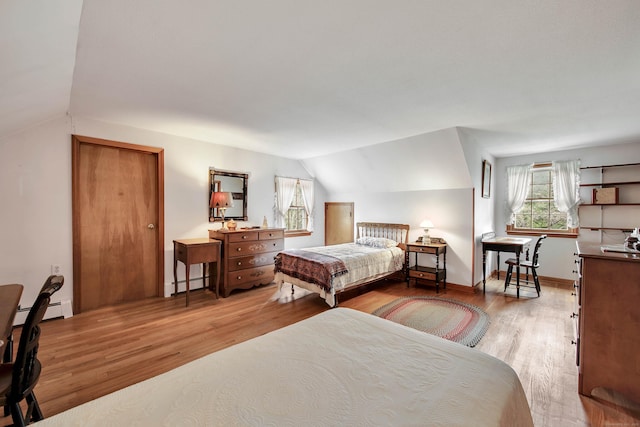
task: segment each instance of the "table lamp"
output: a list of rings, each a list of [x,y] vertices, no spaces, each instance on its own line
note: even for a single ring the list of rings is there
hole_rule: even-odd
[[[420,227],[424,229],[424,234],[422,238],[422,243],[425,244],[430,244],[431,240],[429,234],[429,229],[434,227],[433,223],[428,219],[424,218],[420,224]]]
[[[228,192],[213,192],[210,201],[210,208],[219,209],[222,219],[222,223],[221,230],[227,230],[225,219],[225,210],[230,207],[233,207],[233,202],[232,193]]]

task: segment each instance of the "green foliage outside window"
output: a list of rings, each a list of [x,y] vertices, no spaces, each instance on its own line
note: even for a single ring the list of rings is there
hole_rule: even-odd
[[[302,231],[306,230],[307,224],[307,215],[305,210],[301,188],[299,182],[296,186],[296,189],[293,201],[287,212],[285,220],[286,222],[286,231]]]
[[[531,186],[527,198],[521,211],[516,214],[515,228],[549,230],[567,230],[567,214],[558,211],[554,204],[553,183],[553,178],[551,169],[547,168],[543,169],[532,170],[532,175]]]

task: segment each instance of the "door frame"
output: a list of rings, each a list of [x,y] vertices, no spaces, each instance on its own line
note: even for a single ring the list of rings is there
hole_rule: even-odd
[[[81,247],[79,230],[80,226],[80,211],[79,207],[80,195],[79,169],[80,163],[79,149],[82,144],[89,144],[126,150],[130,150],[154,155],[156,162],[156,170],[157,200],[156,213],[158,220],[156,229],[157,235],[156,261],[157,265],[157,276],[156,293],[158,297],[164,295],[164,168],[164,152],[163,148],[120,142],[72,134],[72,215],[73,249],[73,309],[76,314],[81,312],[81,298],[82,290],[80,277],[81,265],[80,259]]]

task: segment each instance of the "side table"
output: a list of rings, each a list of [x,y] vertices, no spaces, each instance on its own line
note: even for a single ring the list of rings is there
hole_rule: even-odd
[[[405,260],[407,268],[406,277],[408,287],[412,278],[416,281],[419,279],[435,281],[436,285],[436,292],[439,292],[439,285],[442,280],[443,285],[443,289],[446,289],[446,259],[447,243],[433,243],[429,244],[413,243],[407,244],[405,255]],[[436,256],[435,263],[435,267],[425,266],[421,266],[418,261],[418,253],[430,254]],[[415,265],[412,267],[409,266],[410,256],[411,252],[415,254]],[[440,255],[443,255],[443,265],[440,269]]]
[[[187,239],[174,240],[174,277],[175,291],[174,295],[178,294],[177,266],[177,262],[180,261],[184,263],[186,267],[186,306],[189,306],[189,293],[190,289],[189,278],[190,264],[203,263],[203,288],[205,287],[206,273],[207,272],[206,265],[209,264],[208,272],[209,274],[209,289],[216,292],[216,298],[219,298],[219,290],[220,272],[219,263],[221,259],[221,241],[207,238],[193,238]],[[211,283],[215,273],[215,286]],[[212,271],[212,267],[215,263],[215,272]]]

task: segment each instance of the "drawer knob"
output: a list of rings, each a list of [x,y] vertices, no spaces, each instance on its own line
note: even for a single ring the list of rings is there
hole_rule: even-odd
[[[238,266],[241,266],[242,264],[241,260],[240,262],[239,260],[237,263]]]
[[[237,280],[241,280],[242,278],[242,276],[237,276]]]
[[[242,249],[243,248],[237,248],[237,250],[239,253]]]
[[[244,236],[243,234],[242,239],[246,239],[249,237],[245,235]]]

